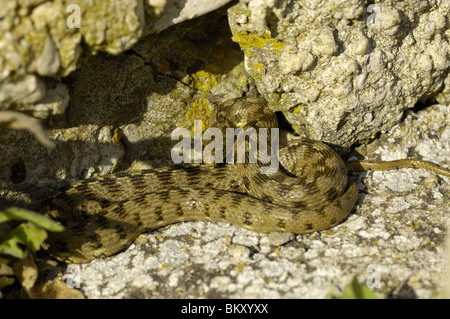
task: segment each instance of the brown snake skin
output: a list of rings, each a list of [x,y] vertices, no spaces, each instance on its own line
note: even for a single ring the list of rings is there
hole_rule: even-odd
[[[322,142],[305,139],[300,139],[289,142],[279,150],[279,159],[282,167],[274,174],[261,174],[259,163],[227,164],[180,164],[164,168],[112,174],[79,181],[62,189],[43,205],[41,213],[58,221],[67,228],[61,233],[51,233],[43,246],[51,256],[61,261],[76,263],[84,263],[98,257],[110,256],[128,247],[139,234],[170,224],[189,220],[224,221],[258,232],[266,233],[279,231],[301,234],[327,229],[341,222],[354,207],[357,197],[357,187],[348,175],[349,171],[366,170],[386,170],[407,167],[424,168],[441,175],[450,176],[450,171],[431,163],[419,160],[403,160],[388,162],[352,161],[345,164],[338,154]],[[264,101],[252,98],[240,98],[226,101],[211,114],[210,125],[222,129],[229,127],[278,127],[277,119]]]

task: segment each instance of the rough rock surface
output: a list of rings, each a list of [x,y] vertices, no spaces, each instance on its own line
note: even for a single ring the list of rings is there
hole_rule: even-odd
[[[100,52],[107,52],[111,54],[120,54],[134,45],[141,36],[161,31],[175,24],[197,17],[221,7],[230,0],[224,0],[211,2],[202,0],[188,0],[181,7],[177,0],[152,0],[148,1],[138,0],[115,0],[103,1],[99,0],[61,1],[32,0],[28,1],[4,0],[0,9],[0,102],[3,107],[12,107],[31,112],[34,108],[26,106],[37,103],[42,107],[48,97],[56,97],[52,93],[46,94],[47,89],[51,89],[53,81],[47,82],[46,76],[60,78],[68,75],[87,58]],[[59,101],[64,107],[46,109],[48,114],[62,114],[67,106],[68,95],[63,88],[59,88]]]
[[[194,8],[203,1],[187,1],[184,8],[171,8],[177,1],[107,1],[79,0],[81,19],[78,29],[72,11],[66,11],[70,1],[6,0],[0,8],[0,108],[23,112],[40,120],[56,147],[48,150],[29,132],[0,128],[0,207],[15,205],[37,209],[44,198],[60,186],[76,180],[120,170],[166,165],[170,160],[171,132],[176,126],[191,127],[194,119],[206,120],[215,104],[237,96],[260,96],[266,99],[274,110],[280,110],[298,134],[324,140],[341,147],[362,143],[357,151],[367,159],[422,158],[449,167],[450,151],[449,110],[449,1],[377,1],[369,7],[362,1],[282,1],[242,0],[195,19],[170,26],[175,23],[202,14],[206,7]],[[449,223],[449,180],[420,170],[409,170],[355,174],[360,194],[356,208],[347,221],[329,231],[297,237],[287,234],[261,235],[225,224],[187,223],[172,226],[141,236],[130,249],[112,258],[62,270],[64,281],[78,285],[88,297],[204,297],[323,298],[339,293],[357,274],[361,282],[373,282],[374,291],[382,297],[433,297],[445,286],[444,232]],[[426,99],[435,99],[442,104],[406,116],[403,111]]]
[[[363,142],[373,137],[379,132],[384,132],[400,121],[403,111],[414,106],[416,102],[435,95],[442,90],[444,82],[449,76],[450,33],[449,29],[450,1],[379,1],[367,6],[365,1],[274,1],[251,0],[243,1],[229,9],[229,17],[233,38],[244,50],[246,70],[255,81],[259,92],[270,102],[274,109],[283,111],[298,133],[320,140],[349,147],[355,142]]]
[[[215,103],[246,94],[256,94],[256,90],[244,70],[242,53],[237,45],[231,41],[231,34],[227,25],[226,9],[172,28],[146,37],[122,54],[116,56],[100,53],[86,60],[78,69],[62,79],[46,78],[45,97],[34,104],[15,104],[11,108],[26,111],[41,119],[47,130],[49,137],[55,141],[56,147],[52,150],[48,150],[37,142],[28,132],[0,129],[3,142],[0,146],[4,160],[0,165],[2,196],[0,200],[3,206],[14,202],[20,205],[37,203],[57,188],[65,183],[113,171],[161,164],[169,162],[171,146],[177,142],[170,139],[170,132],[178,126],[191,127],[195,118],[206,121]],[[152,159],[152,163],[142,162]]]

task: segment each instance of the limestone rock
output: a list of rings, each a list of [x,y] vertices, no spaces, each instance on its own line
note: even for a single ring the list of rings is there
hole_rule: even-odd
[[[348,147],[356,142],[365,142],[380,132],[384,132],[400,121],[404,111],[414,106],[419,101],[435,96],[445,100],[444,93],[438,95],[449,76],[450,59],[448,53],[450,49],[448,16],[450,10],[448,1],[409,1],[405,2],[381,1],[366,6],[364,1],[274,1],[248,0],[240,2],[229,9],[229,19],[234,41],[240,45],[245,54],[246,71],[253,77],[260,93],[266,98],[275,110],[282,110],[298,134]]]

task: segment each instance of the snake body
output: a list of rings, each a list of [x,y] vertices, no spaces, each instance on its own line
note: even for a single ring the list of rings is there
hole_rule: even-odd
[[[60,222],[66,229],[60,233],[51,233],[43,246],[55,258],[61,261],[76,263],[84,263],[98,257],[110,256],[128,247],[139,234],[170,224],[189,220],[224,221],[258,232],[266,233],[278,231],[302,234],[327,229],[341,222],[354,207],[357,197],[357,188],[347,173],[357,170],[383,170],[404,167],[422,167],[443,175],[450,176],[450,171],[428,162],[417,160],[401,160],[394,164],[387,162],[354,161],[346,164],[337,153],[324,143],[308,139],[298,139],[288,143],[279,150],[280,169],[276,173],[264,174],[260,171],[261,163],[221,164],[208,165],[196,164],[182,164],[156,169],[111,174],[79,181],[60,190],[42,206],[41,213]],[[269,128],[278,126],[276,117],[262,100],[251,98],[239,98],[224,102],[211,114],[210,125],[221,128]]]

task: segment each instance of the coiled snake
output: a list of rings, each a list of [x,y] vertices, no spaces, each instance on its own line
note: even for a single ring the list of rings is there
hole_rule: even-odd
[[[302,234],[327,229],[341,222],[354,207],[357,197],[357,188],[347,173],[359,170],[387,170],[408,167],[424,168],[441,175],[450,176],[450,171],[429,162],[418,160],[403,160],[388,162],[356,161],[344,163],[340,156],[324,143],[307,139],[298,139],[288,143],[279,150],[280,169],[275,173],[262,174],[259,163],[225,164],[202,165],[198,164],[180,164],[164,168],[112,174],[79,181],[62,189],[42,206],[41,213],[58,221],[65,226],[65,232],[51,233],[43,246],[56,259],[67,262],[80,263],[87,262],[95,258],[109,256],[129,246],[140,233],[174,223],[191,220],[224,221],[238,225],[253,231],[266,233],[278,231]],[[268,108],[265,102],[254,98],[237,98],[224,103],[211,114],[210,125],[218,127],[269,128],[278,126],[276,117]]]

